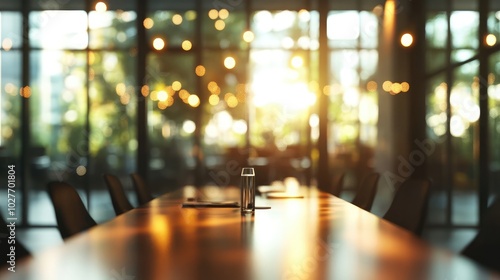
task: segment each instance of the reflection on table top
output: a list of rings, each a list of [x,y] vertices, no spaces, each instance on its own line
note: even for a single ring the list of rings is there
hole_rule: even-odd
[[[214,187],[201,190],[185,188],[158,198],[143,206],[126,213],[69,240],[64,244],[18,264],[15,274],[7,271],[0,275],[0,279],[107,279],[314,279],[495,279],[499,277],[476,265],[467,259],[430,246],[411,234],[338,198],[308,188],[300,189],[303,199],[271,199],[257,197],[257,206],[271,206],[271,209],[257,210],[254,216],[241,216],[238,208],[182,208],[181,204],[188,196],[206,200],[239,200],[239,190],[235,188],[222,188]]]

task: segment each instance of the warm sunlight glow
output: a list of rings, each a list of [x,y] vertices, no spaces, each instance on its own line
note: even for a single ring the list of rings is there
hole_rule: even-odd
[[[95,10],[98,12],[103,12],[107,11],[107,5],[103,2],[97,2],[95,6]]]
[[[251,86],[254,94],[253,99],[253,104],[257,107],[264,107],[271,104],[278,104],[284,107],[288,111],[301,110],[313,105],[316,101],[316,95],[310,91],[305,83],[277,83],[272,76],[263,77],[258,80],[254,80]]]
[[[413,43],[413,36],[411,34],[407,33],[406,33],[401,36],[401,42],[402,46],[406,47],[410,47]]]
[[[292,56],[291,63],[292,67],[297,68],[301,68],[303,66],[304,62],[302,57],[298,56],[294,56],[293,58]]]
[[[144,18],[143,25],[146,29],[150,29],[154,26],[154,22],[153,19],[149,18],[146,18],[145,20]]]
[[[155,38],[153,41],[153,48],[157,50],[162,50],[165,46],[166,45],[164,40],[161,38]]]
[[[230,56],[229,56],[225,58],[224,62],[224,66],[228,69],[232,69],[236,66],[236,62],[234,58]]]
[[[184,51],[188,51],[192,49],[192,43],[188,40],[184,40],[182,43],[182,48]]]

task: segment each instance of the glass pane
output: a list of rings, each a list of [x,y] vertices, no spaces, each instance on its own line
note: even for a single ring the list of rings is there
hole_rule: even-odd
[[[488,89],[489,111],[489,119],[490,163],[490,188],[491,194],[498,193],[498,183],[500,179],[500,145],[497,144],[500,143],[500,53],[496,53],[490,57],[489,61],[490,69],[490,73],[488,79]]]
[[[473,57],[476,53],[476,51],[468,49],[461,49],[459,50],[455,50],[451,51],[451,58],[452,62],[461,62],[469,59]]]
[[[308,126],[310,110],[316,101],[316,96],[313,90],[308,85],[308,66],[305,62],[307,58],[307,52],[296,52],[277,50],[255,50],[250,53],[250,74],[249,87],[251,103],[250,108],[250,138],[251,146],[256,148],[258,155],[271,155],[268,159],[270,160],[268,172],[274,176],[270,180],[277,179],[281,180],[285,174],[300,174],[300,170],[292,163],[304,156],[304,147],[308,140]]]
[[[343,11],[339,12],[330,12],[328,16],[327,23],[327,34],[329,41],[329,46],[337,48],[353,48],[358,46],[358,40],[359,40],[361,31],[360,26],[360,15],[358,11]]]
[[[287,11],[274,12],[266,11],[259,11],[252,15],[251,26],[251,30],[255,33],[255,38],[250,45],[254,48],[280,48],[289,49],[293,48],[310,49],[318,49],[319,20],[319,16],[317,12],[299,11],[301,12]]]
[[[246,30],[245,14],[241,12],[229,11],[225,9],[218,10],[212,9],[207,14],[201,15],[202,25],[202,29],[203,45],[209,47],[217,47],[223,49],[233,47],[237,47],[244,48],[247,44],[242,39],[243,32]]]
[[[425,26],[427,46],[433,48],[439,48],[443,49],[446,48],[448,29],[447,18],[446,13],[442,12],[443,13],[431,13],[428,15],[427,22]]]
[[[53,180],[66,180],[80,189],[83,185],[83,177],[86,172],[88,155],[81,149],[87,145],[85,123],[87,109],[86,90],[86,53],[71,51],[32,51],[31,56],[31,95],[30,99],[31,119],[30,167],[27,186],[29,187],[29,222],[33,224],[55,224],[52,205],[46,193],[46,182]]]
[[[35,48],[54,49],[84,49],[88,46],[87,23],[87,14],[83,11],[44,11],[40,12],[31,12],[29,17],[30,23],[30,29],[29,34],[31,46]]]
[[[448,53],[446,50],[434,49],[428,49],[426,53],[426,64],[427,72],[432,72],[444,69],[448,59]]]
[[[489,14],[487,23],[488,27],[488,32],[496,37],[492,38],[493,44],[489,44],[492,45],[494,45],[500,38],[500,12],[493,12]]]
[[[20,48],[22,43],[22,17],[21,13],[17,12],[0,12],[0,41],[4,50],[9,50],[12,48]]]
[[[450,21],[450,25],[452,37],[452,48],[472,48],[477,49],[479,45],[478,40],[479,16],[479,12],[469,11],[455,11],[451,13]]]
[[[150,158],[148,179],[151,185],[153,192],[162,193],[187,184],[195,184],[192,179],[195,166],[194,150],[194,132],[198,129],[195,124],[196,116],[196,111],[202,99],[196,89],[195,68],[195,55],[187,53],[164,53],[162,54],[150,54],[147,61],[147,79],[148,91],[142,91],[148,100],[148,119],[150,151]]]
[[[359,52],[360,58],[360,63],[361,67],[360,78],[364,83],[373,79],[378,69],[378,59],[379,59],[377,50],[362,50]]]
[[[105,187],[102,174],[108,172],[122,179],[126,193],[131,196],[133,194],[129,174],[136,171],[136,163],[137,141],[136,133],[137,129],[136,100],[136,64],[135,57],[131,58],[128,52],[90,52],[89,93],[90,100],[89,109],[89,123],[90,129],[89,138],[90,157],[89,174],[94,176],[89,177],[92,194],[92,198],[89,210],[95,219],[104,220],[114,217],[114,211]],[[129,201],[135,202],[135,194]]]
[[[428,93],[426,96],[426,107],[427,139],[419,139],[417,146],[424,152],[427,157],[427,174],[433,181],[433,185],[429,203],[429,212],[434,214],[428,216],[428,224],[442,224],[446,223],[447,191],[450,187],[447,176],[449,171],[448,166],[449,160],[446,156],[447,152],[447,144],[446,140],[447,126],[447,85],[443,82],[445,79],[445,75],[440,75],[433,78],[429,81]]]
[[[149,17],[144,21],[144,25],[147,30],[148,42],[152,42],[157,38],[163,39],[165,41],[168,48],[179,48],[185,40],[195,45],[199,43],[195,41],[195,24],[197,17],[197,13],[193,11],[178,12],[174,11],[158,11],[149,15]]]
[[[0,158],[1,170],[0,179],[4,186],[0,194],[0,204],[1,208],[0,213],[6,217],[7,215],[7,194],[9,165],[15,165],[13,169],[16,180],[14,180],[15,186],[13,189],[16,193],[16,216],[21,223],[22,209],[23,203],[22,194],[19,192],[21,180],[20,181],[21,163],[20,159],[21,149],[21,99],[19,95],[21,86],[21,66],[22,64],[20,51],[0,51],[0,88]]]
[[[375,48],[378,46],[379,30],[379,21],[376,15],[372,12],[362,11],[360,14],[361,25],[360,23],[361,31],[361,48]]]
[[[117,48],[119,49],[133,47],[136,43],[137,34],[136,25],[136,13],[132,11],[115,11],[99,12],[91,11],[89,14],[89,25],[90,43],[89,45],[91,49],[108,48]]]
[[[452,145],[453,153],[452,157],[453,167],[453,194],[452,223],[457,224],[476,225],[478,222],[478,210],[477,161],[478,157],[477,150],[477,144],[478,122],[480,111],[478,103],[479,97],[478,61],[474,61],[458,68],[454,71],[455,81],[451,91],[450,100],[451,108],[450,131],[452,138]]]

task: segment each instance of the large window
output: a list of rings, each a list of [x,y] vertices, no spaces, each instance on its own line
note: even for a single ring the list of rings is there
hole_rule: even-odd
[[[0,103],[1,113],[0,155],[3,160],[16,163],[27,162],[24,186],[28,195],[25,201],[27,223],[33,225],[55,225],[52,207],[46,192],[47,181],[63,179],[76,187],[93,217],[100,222],[115,216],[102,177],[103,173],[112,173],[120,178],[132,203],[135,204],[129,174],[146,165],[148,181],[153,192],[159,194],[187,184],[232,184],[233,170],[228,169],[228,162],[242,166],[250,163],[258,168],[260,185],[294,176],[306,184],[317,156],[315,145],[319,137],[318,102],[320,95],[329,95],[329,153],[334,166],[357,172],[372,166],[357,166],[370,161],[377,136],[378,108],[378,87],[374,80],[378,62],[379,19],[372,11],[361,11],[355,2],[349,10],[331,12],[328,17],[329,85],[324,89],[319,87],[319,24],[319,13],[296,1],[289,7],[277,2],[266,10],[267,3],[256,1],[256,5],[214,3],[190,1],[151,1],[145,14],[130,1],[100,3],[85,10],[85,3],[74,0],[61,3],[29,3],[24,16],[19,12],[0,13],[2,46],[0,57],[2,62]],[[137,130],[147,131],[146,143],[138,143]],[[135,162],[142,153],[146,154],[147,163]],[[27,34],[23,35],[23,26],[27,27]]]
[[[20,95],[22,86],[21,78],[22,72],[21,53],[20,49],[22,42],[22,34],[21,30],[22,22],[22,15],[18,12],[0,12],[0,40],[1,44],[0,55],[0,155],[0,164],[2,164],[0,178],[3,182],[7,182],[7,165],[16,165],[15,170],[19,178],[21,170],[20,156],[22,143],[21,138],[22,122],[21,117],[21,99]],[[19,193],[18,200],[18,205],[19,211],[17,212],[18,218],[22,218],[22,202],[23,195]],[[3,190],[0,194],[1,201],[0,205],[6,205],[7,199],[7,192]],[[0,211],[3,216],[7,213]],[[6,209],[7,207],[1,208]]]
[[[477,58],[480,43],[478,39],[479,13],[471,8],[456,7],[449,11],[433,11],[428,13],[426,26],[427,72],[432,77],[427,82],[428,89],[427,100],[427,123],[428,140],[436,150],[429,156],[428,167],[428,173],[434,180],[434,191],[431,199],[430,208],[435,213],[441,213],[430,218],[430,224],[449,224],[466,226],[477,225],[479,216],[478,183],[478,170],[479,144],[478,140],[479,130],[478,122],[481,112],[479,105],[479,87],[482,80],[479,76],[479,62]]]
[[[382,85],[377,85],[378,53],[379,19],[372,11],[332,11],[328,17],[328,35],[330,51],[330,69],[331,77],[330,84],[324,93],[330,97],[329,112],[329,149],[332,156],[332,165],[335,170],[341,170],[348,173],[350,178],[359,178],[373,169],[373,149],[376,145],[378,116],[378,92]],[[349,184],[356,185],[356,181]]]

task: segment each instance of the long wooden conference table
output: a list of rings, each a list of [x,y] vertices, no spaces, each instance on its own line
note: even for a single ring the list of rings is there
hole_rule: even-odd
[[[484,269],[468,259],[444,250],[433,247],[406,231],[339,198],[320,192],[313,188],[300,189],[303,198],[290,198],[274,199],[257,197],[256,206],[270,206],[270,209],[257,209],[253,216],[242,216],[238,208],[209,207],[185,208],[181,205],[189,197],[199,200],[239,200],[239,189],[227,187],[221,188],[216,187],[199,190],[187,187],[172,193],[164,195],[150,202],[67,240],[64,244],[18,263],[15,273],[3,270],[0,279],[74,280],[85,279],[95,280],[195,279],[273,279],[441,279],[499,279],[498,275]]]

